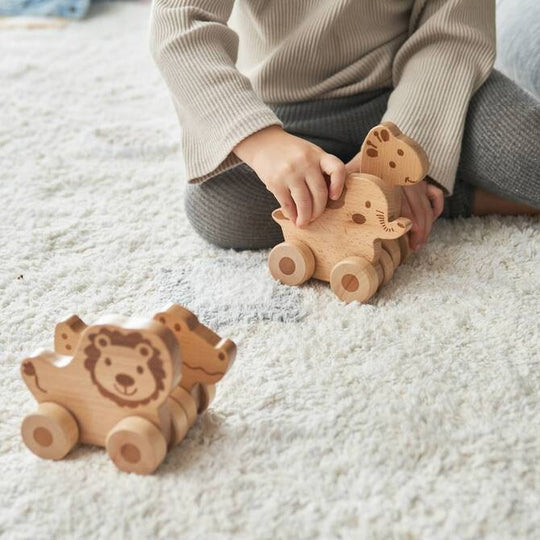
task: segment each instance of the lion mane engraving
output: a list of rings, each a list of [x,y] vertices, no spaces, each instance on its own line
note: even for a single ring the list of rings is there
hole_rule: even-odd
[[[164,381],[166,376],[159,350],[153,347],[150,341],[146,339],[138,332],[132,332],[125,334],[116,330],[110,330],[102,327],[98,332],[89,335],[90,344],[84,349],[84,366],[90,373],[92,382],[103,396],[111,400],[121,407],[135,408],[157,399],[159,395],[165,388]],[[115,373],[110,359],[107,355],[107,350],[113,348],[118,353],[119,348],[126,348],[126,357],[134,357],[134,369],[131,376],[124,373]],[[148,378],[150,373],[154,384],[153,391],[140,399],[136,398],[137,387],[130,393],[124,380],[128,380],[129,386],[135,385],[137,376]],[[104,382],[97,373],[97,368],[100,363],[107,365],[113,370],[114,380],[121,381],[123,386],[113,384],[113,390],[106,387]]]

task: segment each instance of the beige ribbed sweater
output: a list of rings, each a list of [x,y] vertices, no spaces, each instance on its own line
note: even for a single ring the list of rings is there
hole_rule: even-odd
[[[282,123],[266,104],[282,103],[347,96],[384,87],[393,87],[384,120],[390,120],[423,146],[430,159],[430,176],[451,194],[455,179],[468,103],[472,95],[489,75],[495,57],[495,0],[154,0],[150,28],[150,42],[153,55],[169,87],[182,128],[182,144],[188,181],[200,182],[240,162],[231,151],[242,139],[265,127]]]

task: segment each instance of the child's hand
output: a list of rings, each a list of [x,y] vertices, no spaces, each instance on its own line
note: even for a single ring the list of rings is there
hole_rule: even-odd
[[[242,141],[234,148],[234,153],[254,170],[266,186],[275,196],[287,217],[301,228],[321,215],[326,207],[328,196],[334,200],[340,198],[346,174],[344,163],[335,156],[326,152],[314,144],[301,138],[291,135],[278,126],[271,126],[253,134]],[[325,175],[331,178],[328,186]]]
[[[427,242],[433,223],[442,213],[444,202],[444,195],[441,189],[423,180],[413,185],[402,188],[402,201],[401,216],[408,218],[413,222],[409,235],[409,241],[410,247],[414,250],[418,250],[424,247]]]

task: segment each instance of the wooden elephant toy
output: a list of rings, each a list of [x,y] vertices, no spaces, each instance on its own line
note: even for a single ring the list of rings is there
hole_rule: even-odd
[[[24,418],[21,429],[24,442],[37,456],[50,459],[63,459],[78,442],[105,447],[116,466],[123,471],[145,474],[153,472],[163,460],[168,449],[180,442],[196,419],[208,406],[214,395],[214,384],[222,378],[234,361],[236,347],[232,341],[223,339],[199,322],[194,314],[179,305],[173,305],[149,319],[131,319],[113,316],[105,317],[88,326],[75,314],[57,325],[55,331],[55,351],[40,351],[22,362],[22,377],[39,404],[37,410]]]
[[[336,296],[346,302],[354,301],[367,302],[379,288],[392,278],[395,268],[405,260],[409,253],[407,233],[412,225],[410,220],[399,216],[401,205],[401,188],[419,182],[426,176],[428,169],[428,158],[419,145],[401,133],[395,125],[387,122],[374,127],[368,134],[360,151],[360,173],[352,173],[347,176],[341,197],[336,201],[329,200],[326,209],[320,217],[301,229],[286,217],[282,209],[275,210],[271,216],[281,226],[285,241],[274,247],[269,256],[269,269],[274,278],[287,285],[300,285],[312,277],[329,283]]]

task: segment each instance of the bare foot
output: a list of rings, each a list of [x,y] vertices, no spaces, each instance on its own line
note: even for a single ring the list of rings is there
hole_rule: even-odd
[[[540,215],[540,210],[522,203],[513,202],[478,188],[477,188],[474,194],[472,215],[477,216],[484,216],[492,214],[507,215]]]

